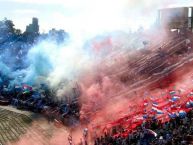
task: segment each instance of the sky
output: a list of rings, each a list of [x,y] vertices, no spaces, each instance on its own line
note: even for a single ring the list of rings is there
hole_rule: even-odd
[[[24,32],[26,26],[31,22],[32,17],[37,17],[39,20],[40,28],[41,32],[46,32],[52,28],[63,29],[72,33],[79,32],[80,34],[89,33],[97,33],[100,31],[107,31],[107,32],[115,30],[127,30],[130,28],[134,30],[142,26],[148,28],[155,20],[157,13],[157,9],[164,7],[173,6],[186,6],[193,5],[193,0],[170,0],[168,3],[168,0],[0,0],[0,19],[6,18],[13,20],[15,27],[23,30]]]

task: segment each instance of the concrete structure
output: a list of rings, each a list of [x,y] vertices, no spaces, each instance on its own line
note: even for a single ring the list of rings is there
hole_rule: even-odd
[[[32,18],[32,24],[30,24],[27,26],[26,27],[26,32],[29,33],[33,33],[38,34],[39,32],[39,28],[38,19],[36,18]]]
[[[161,9],[159,10],[158,19],[158,23],[161,27],[165,27],[171,29],[178,29],[187,28],[191,30],[193,30],[193,7],[180,7],[176,8],[169,8]]]
[[[34,142],[34,144],[43,145],[50,145],[49,140],[47,140],[51,137],[50,134],[50,129],[54,130],[53,129],[52,124],[48,124],[47,121],[39,121],[32,118],[34,118],[42,120],[41,116],[39,114],[35,114],[30,112],[18,110],[9,106],[0,106],[0,145],[7,145],[5,144],[13,145],[11,144],[15,145],[15,142],[19,141],[20,139],[24,138],[28,141],[29,139],[29,143],[32,142]]]

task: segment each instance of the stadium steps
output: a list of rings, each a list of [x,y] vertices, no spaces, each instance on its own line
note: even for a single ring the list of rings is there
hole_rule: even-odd
[[[180,65],[183,65],[188,59],[192,58],[192,55],[191,55],[185,59],[172,65],[170,64],[168,64],[168,59],[166,59],[160,62],[160,59],[155,59],[158,54],[158,52],[157,51],[153,51],[152,54],[148,55],[144,55],[140,58],[136,58],[131,64],[133,65],[131,69],[128,69],[128,68],[122,71],[121,72],[119,68],[118,70],[120,71],[116,72],[112,72],[112,74],[108,74],[110,78],[111,77],[119,77],[124,75],[126,76],[130,76],[129,78],[133,79],[133,76],[137,74],[138,74],[139,70],[142,70],[147,69],[147,70],[151,75],[151,77],[155,75],[155,76],[163,73],[166,71],[170,72],[171,71]],[[167,57],[171,57],[172,55],[178,51],[183,49],[184,47],[185,42],[185,38],[175,38],[175,40],[171,39],[166,43],[165,44],[162,49],[166,51],[167,55]],[[148,80],[152,78],[146,78],[146,79],[138,77],[136,81],[134,82],[132,82],[132,84],[128,89],[124,90],[123,90],[112,96],[111,96],[112,98],[125,95],[125,96],[131,92],[132,88],[134,88],[140,84],[142,84],[146,82],[148,82]],[[153,62],[155,66],[150,69],[148,67],[149,63],[146,67],[147,62]],[[157,65],[155,61],[159,62]],[[146,83],[147,86],[150,83]],[[127,65],[126,63],[125,65]],[[167,68],[169,69],[166,69]],[[143,80],[140,80],[141,79]]]
[[[32,121],[31,118],[23,114],[0,108],[0,144],[4,145],[7,144],[11,145],[13,142],[18,141],[23,137],[32,141],[34,141],[34,144],[49,145],[49,141],[47,137],[46,138],[47,134],[41,128],[37,123],[34,127],[34,125],[32,125]]]

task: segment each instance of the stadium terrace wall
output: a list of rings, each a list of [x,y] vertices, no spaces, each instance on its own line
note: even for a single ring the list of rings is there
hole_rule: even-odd
[[[180,7],[176,8],[170,8],[160,9],[158,12],[158,23],[160,27],[164,27],[171,30],[172,29],[178,29],[187,28],[191,30],[193,30],[193,7]]]

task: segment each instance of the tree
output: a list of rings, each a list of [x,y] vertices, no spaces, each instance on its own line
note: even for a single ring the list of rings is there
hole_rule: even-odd
[[[4,23],[6,27],[6,29],[8,33],[12,33],[12,35],[15,31],[15,30],[14,26],[13,21],[9,20],[6,18],[4,19]]]
[[[22,34],[21,30],[19,29],[14,29],[14,34],[16,34],[18,36]]]

